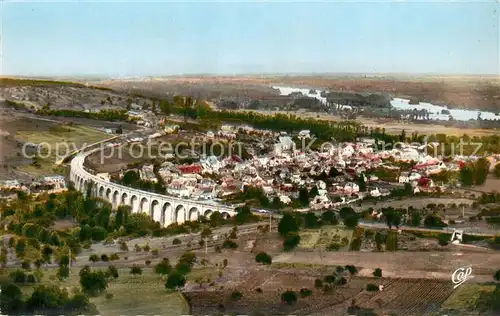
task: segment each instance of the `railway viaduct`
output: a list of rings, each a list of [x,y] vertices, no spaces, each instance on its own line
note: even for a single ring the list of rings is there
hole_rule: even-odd
[[[110,202],[115,208],[121,205],[130,205],[133,213],[141,212],[146,213],[165,227],[171,224],[176,223],[180,224],[189,221],[195,221],[202,215],[208,217],[214,212],[220,212],[224,219],[236,215],[234,207],[219,204],[212,201],[200,201],[173,197],[140,190],[121,185],[104,180],[94,175],[85,169],[84,164],[85,159],[88,155],[102,149],[98,148],[84,153],[79,153],[72,159],[70,167],[70,179],[74,184],[76,189],[84,193],[87,191],[88,185],[93,184],[91,195],[102,198]]]

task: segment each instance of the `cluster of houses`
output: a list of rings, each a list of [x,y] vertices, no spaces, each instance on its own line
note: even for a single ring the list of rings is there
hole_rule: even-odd
[[[11,198],[15,198],[17,194],[16,191],[22,191],[28,194],[33,194],[35,195],[45,193],[49,194],[62,192],[67,190],[67,183],[65,177],[60,175],[55,175],[53,176],[45,176],[35,180],[28,184],[21,183],[17,180],[10,180],[0,181],[0,198],[8,199]]]
[[[237,155],[221,157],[211,156],[203,156],[196,163],[184,165],[176,165],[168,161],[164,162],[158,171],[158,175],[166,186],[166,194],[195,199],[223,199],[243,191],[247,186],[260,187],[270,201],[278,199],[284,204],[289,204],[299,197],[300,188],[306,188],[309,192],[314,188],[316,193],[310,198],[310,208],[321,209],[352,202],[369,196],[376,197],[389,195],[392,190],[410,184],[414,193],[439,189],[445,191],[448,187],[446,183],[433,183],[432,175],[445,171],[459,171],[460,160],[443,162],[426,154],[423,148],[404,144],[398,149],[378,151],[374,148],[375,141],[371,139],[360,139],[356,142],[331,145],[321,151],[301,151],[298,145],[301,140],[313,137],[309,131],[305,130],[293,136],[283,132],[277,133],[266,131],[259,131],[247,126],[236,126],[224,125],[219,131],[206,133],[206,138],[212,140],[220,138],[227,140],[235,139],[240,132],[269,138],[274,144],[266,154],[258,155],[254,154],[248,159],[243,159]],[[142,167],[139,174],[144,181],[157,181],[151,165]],[[396,175],[392,180],[379,179],[376,170],[384,170]],[[400,162],[406,162],[409,167],[401,167]],[[250,148],[249,152],[256,152]]]

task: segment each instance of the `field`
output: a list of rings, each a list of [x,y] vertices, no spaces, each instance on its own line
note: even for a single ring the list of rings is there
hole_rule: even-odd
[[[300,234],[301,240],[300,247],[305,248],[319,248],[323,249],[327,247],[332,243],[341,244],[348,246],[352,237],[352,231],[341,227],[329,226],[325,226],[319,229],[313,229],[301,230]]]
[[[456,289],[450,297],[443,303],[443,308],[448,310],[469,311],[476,309],[481,303],[481,297],[486,294],[490,294],[494,291],[496,287],[495,285],[477,284],[471,284],[465,283]]]
[[[383,315],[394,314],[404,316],[417,316],[431,315],[441,309],[441,304],[453,293],[453,288],[449,281],[426,279],[392,279],[382,283],[384,286],[383,290],[379,292],[367,300],[358,299],[360,308],[371,309]]]
[[[35,175],[42,175],[52,172],[53,164],[61,157],[75,149],[79,149],[86,145],[102,140],[110,138],[109,134],[84,126],[77,125],[63,126],[54,124],[46,129],[33,129],[29,127],[17,130],[15,136],[17,141],[38,144],[43,144],[42,154],[39,160],[40,167],[29,165],[20,166],[18,170]]]

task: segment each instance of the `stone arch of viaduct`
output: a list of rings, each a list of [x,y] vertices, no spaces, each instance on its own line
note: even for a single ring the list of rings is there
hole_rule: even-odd
[[[180,224],[189,221],[195,221],[201,216],[209,217],[212,213],[217,211],[221,213],[223,217],[227,218],[235,215],[236,213],[233,207],[207,202],[202,202],[194,200],[184,199],[163,195],[135,189],[106,181],[92,174],[85,169],[83,164],[87,155],[101,149],[97,149],[86,153],[79,154],[73,158],[71,162],[70,179],[74,184],[76,189],[83,193],[87,192],[88,185],[92,182],[93,186],[91,193],[94,196],[102,198],[110,202],[115,208],[121,205],[130,205],[133,213],[141,212],[146,213],[165,227],[171,224],[176,223]]]

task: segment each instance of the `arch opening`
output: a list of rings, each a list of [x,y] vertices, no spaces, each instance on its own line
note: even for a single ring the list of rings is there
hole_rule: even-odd
[[[183,205],[178,205],[175,210],[174,214],[174,218],[173,222],[180,224],[184,223],[185,221],[186,214],[185,209]]]
[[[199,211],[197,207],[192,207],[189,211],[187,220],[188,219],[190,221],[196,221],[198,219],[199,215]]]
[[[151,204],[150,210],[149,214],[151,218],[155,221],[160,221],[161,214],[160,209],[160,202],[159,204],[158,200],[153,200]]]
[[[132,195],[131,199],[130,200],[130,204],[132,209],[132,213],[136,213],[138,211],[139,201],[137,196],[136,195]]]
[[[160,218],[160,223],[165,227],[169,226],[172,222],[172,206],[170,203],[166,202],[163,206]]]

